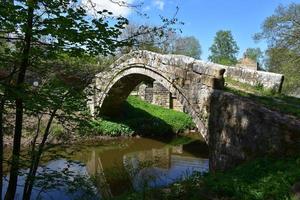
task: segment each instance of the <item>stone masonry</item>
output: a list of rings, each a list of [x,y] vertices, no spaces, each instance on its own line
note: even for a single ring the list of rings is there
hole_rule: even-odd
[[[161,84],[165,88],[183,105],[184,111],[192,117],[199,131],[205,140],[209,147],[210,157],[210,166],[211,170],[225,170],[242,162],[258,156],[269,154],[283,155],[292,153],[300,150],[300,120],[288,115],[270,110],[246,98],[243,98],[223,91],[224,83],[224,75],[242,81],[246,81],[251,84],[260,84],[264,87],[279,91],[283,80],[283,75],[256,71],[248,69],[234,68],[205,62],[188,57],[179,55],[163,55],[147,51],[135,51],[123,56],[114,63],[108,71],[102,72],[96,75],[91,85],[87,89],[89,102],[88,105],[93,115],[106,115],[111,116],[119,114],[122,103],[127,98],[131,91],[143,82],[150,82],[154,80]],[[151,99],[145,95],[145,99]],[[152,100],[157,101],[153,96]]]
[[[165,108],[172,109],[183,112],[183,107],[173,94],[168,91],[170,90],[167,89],[157,81],[153,81],[152,85],[146,84],[141,84],[138,88],[138,95],[139,97],[147,102],[152,104],[161,106]]]

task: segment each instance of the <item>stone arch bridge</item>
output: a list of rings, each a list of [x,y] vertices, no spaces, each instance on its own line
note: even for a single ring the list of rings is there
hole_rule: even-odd
[[[232,79],[252,85],[258,85],[262,87],[280,92],[283,79],[282,75],[214,64],[179,55],[163,55],[147,51],[134,51],[120,58],[107,70],[96,75],[89,88],[90,92],[88,105],[91,111],[95,115],[118,115],[119,109],[122,104],[134,88],[142,82],[146,80],[157,80],[174,95],[184,107],[185,112],[189,114],[193,119],[199,131],[202,135],[209,146],[210,156],[210,168],[213,170],[224,170],[252,157],[271,153],[274,154],[281,154],[289,152],[288,146],[292,145],[294,137],[300,138],[300,124],[299,120],[267,109],[260,105],[249,100],[224,91],[224,76]]]

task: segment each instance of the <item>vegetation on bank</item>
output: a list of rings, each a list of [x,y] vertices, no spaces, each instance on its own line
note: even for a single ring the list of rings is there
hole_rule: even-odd
[[[278,158],[261,158],[241,165],[231,170],[224,172],[201,174],[195,174],[184,181],[175,183],[167,188],[153,189],[149,189],[139,192],[128,193],[114,199],[154,199],[191,199],[215,199],[238,200],[263,200],[268,199],[279,200],[296,199],[292,191],[292,187],[295,183],[300,181],[300,156],[296,157]]]
[[[296,116],[298,118],[300,118],[300,99],[295,97],[287,96],[283,94],[279,94],[269,90],[264,89],[260,86],[252,86],[248,84],[239,82],[231,79],[230,78],[226,78],[225,82],[227,84],[225,88],[226,91],[233,93],[237,95],[249,98],[263,105],[272,110],[276,110],[281,112],[284,113]]]
[[[191,117],[184,113],[165,108],[145,102],[138,97],[133,96],[129,96],[127,100],[123,105],[120,116],[116,118],[111,118],[97,119],[90,122],[92,129],[88,131],[91,134],[104,135],[115,136],[119,136],[123,135],[128,136],[135,134],[150,136],[164,135],[167,134],[183,132],[184,130],[194,128],[195,126],[193,122]]]

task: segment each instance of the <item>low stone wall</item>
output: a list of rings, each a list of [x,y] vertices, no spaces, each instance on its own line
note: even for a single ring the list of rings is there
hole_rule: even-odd
[[[279,74],[268,72],[254,70],[241,67],[236,67],[221,65],[209,62],[199,61],[201,60],[196,60],[193,65],[193,71],[202,74],[202,73],[206,73],[215,74],[216,69],[225,69],[224,77],[227,77],[234,80],[239,82],[246,83],[252,86],[260,86],[265,89],[271,90],[275,92],[281,92],[282,84],[283,84],[284,76],[281,74]]]
[[[272,73],[268,72],[261,71],[257,71],[250,69],[243,68],[237,67],[227,67],[225,72],[224,77],[228,77],[232,79],[240,82],[249,84],[252,86],[260,86],[265,89],[272,90],[272,91],[280,93],[282,88],[282,85],[284,80],[284,76],[281,74]]]
[[[263,106],[245,98],[221,91],[215,91],[212,96],[210,104],[209,129],[210,168],[213,169],[223,170],[228,169],[238,164],[243,161],[270,154],[281,155],[300,153],[300,119],[268,109]]]

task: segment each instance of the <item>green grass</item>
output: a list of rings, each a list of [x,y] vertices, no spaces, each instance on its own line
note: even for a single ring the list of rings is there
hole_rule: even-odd
[[[159,106],[153,105],[144,101],[137,97],[133,96],[129,96],[127,100],[120,111],[120,116],[117,118],[104,118],[95,120],[90,123],[92,130],[89,130],[90,133],[101,135],[118,136],[125,135],[130,136],[134,134],[144,135],[149,136],[153,136],[169,134],[181,132],[189,128],[193,128],[195,126],[193,122],[191,117],[184,113],[176,111],[170,109],[166,109]]]
[[[220,173],[196,174],[184,181],[176,183],[167,188],[159,189],[149,189],[140,193],[133,192],[116,198],[117,199],[188,199],[215,199],[238,200],[284,200],[293,199],[293,195],[291,192],[292,185],[300,181],[300,157],[276,158],[261,158],[241,165],[229,171]]]
[[[277,94],[272,91],[268,90],[264,90],[261,86],[251,86],[247,84],[238,82],[230,79],[226,78],[226,82],[227,84],[225,88],[225,91],[241,96],[249,98],[263,105],[272,110],[276,110],[277,111],[295,116],[300,119],[300,99],[298,98],[288,96],[281,94]]]

